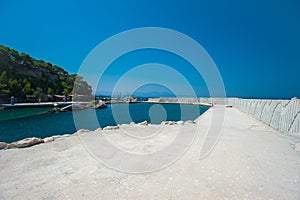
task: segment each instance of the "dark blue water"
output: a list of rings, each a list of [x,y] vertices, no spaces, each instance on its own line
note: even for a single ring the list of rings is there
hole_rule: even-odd
[[[72,112],[37,114],[31,116],[27,116],[19,118],[3,120],[3,115],[0,121],[0,141],[7,142],[7,143],[23,139],[29,137],[37,137],[42,138],[55,135],[69,134],[76,132],[76,128],[81,128],[92,130],[110,125],[114,125],[133,122],[137,123],[146,120],[153,124],[158,124],[164,121],[194,120],[201,114],[206,111],[208,107],[197,106],[193,105],[165,104],[136,103],[134,104],[116,104],[108,105],[108,108],[104,109],[96,110],[91,109],[79,111],[75,111],[77,122],[77,126],[75,126]],[[93,115],[96,111],[97,124],[91,123]],[[22,111],[20,108],[18,114]],[[24,110],[24,112],[28,112],[28,110]],[[11,110],[9,111],[13,112],[15,111]]]

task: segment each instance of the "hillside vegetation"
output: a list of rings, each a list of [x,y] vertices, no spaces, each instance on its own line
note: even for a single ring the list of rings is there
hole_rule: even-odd
[[[77,77],[76,86],[76,93],[80,95],[91,95],[92,88],[83,78],[75,74],[70,74],[62,68],[45,61],[32,58],[31,56],[25,53],[19,54],[16,50],[0,45],[0,102],[8,102],[11,96],[13,96],[17,98],[19,102],[28,100],[28,97],[41,98],[46,96],[50,97],[55,94],[66,95],[70,94],[72,92],[74,83]]]

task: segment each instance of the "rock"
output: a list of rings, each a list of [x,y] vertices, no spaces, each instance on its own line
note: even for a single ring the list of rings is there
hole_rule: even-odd
[[[7,147],[8,149],[13,148],[20,148],[29,147],[37,144],[44,143],[44,140],[40,138],[33,137],[31,138],[26,138],[22,140],[8,144]]]
[[[167,121],[166,120],[165,125],[175,125],[177,123],[174,121]]]
[[[76,134],[80,134],[90,132],[90,130],[86,129],[80,129],[76,132],[74,133]]]
[[[108,127],[104,127],[103,130],[114,130],[119,129],[119,126],[106,126]]]
[[[295,144],[295,151],[300,152],[300,143],[296,143],[298,144]]]
[[[185,123],[182,121],[177,121],[176,124],[183,125]]]
[[[100,128],[96,128],[98,129],[94,130],[95,132],[102,131],[104,129]]]
[[[70,134],[65,134],[60,137],[70,137],[72,135]]]
[[[7,143],[4,142],[0,142],[0,149],[4,149],[7,148]]]
[[[138,123],[140,125],[148,125],[148,123],[145,119],[145,121]]]
[[[44,143],[46,143],[54,141],[54,137],[47,137],[43,139]]]
[[[60,136],[62,135],[54,135],[56,136],[52,136],[52,137],[54,140],[62,137]]]
[[[188,120],[183,123],[185,124],[195,124],[195,122],[190,120]]]

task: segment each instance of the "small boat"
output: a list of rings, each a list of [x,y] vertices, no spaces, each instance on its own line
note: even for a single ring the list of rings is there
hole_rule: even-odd
[[[80,104],[70,104],[72,105],[68,105],[60,109],[61,112],[70,111],[75,111],[87,109],[90,107]]]
[[[98,104],[93,107],[96,109],[102,109],[107,108],[107,105],[104,103],[100,104]]]
[[[70,103],[65,102],[63,103],[56,103],[55,102],[54,107],[62,108],[68,106],[69,105],[73,105]]]

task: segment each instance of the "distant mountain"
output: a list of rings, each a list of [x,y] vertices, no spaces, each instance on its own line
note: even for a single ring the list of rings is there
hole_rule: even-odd
[[[8,102],[11,96],[16,97],[20,101],[26,101],[28,96],[38,98],[42,98],[46,96],[50,96],[56,94],[66,95],[72,92],[74,83],[77,77],[76,85],[77,94],[90,95],[92,91],[91,86],[79,76],[75,74],[70,74],[61,67],[53,65],[49,62],[32,58],[31,56],[25,53],[19,54],[16,50],[0,45],[0,103]]]

